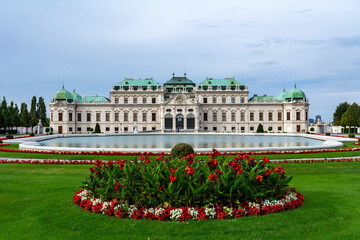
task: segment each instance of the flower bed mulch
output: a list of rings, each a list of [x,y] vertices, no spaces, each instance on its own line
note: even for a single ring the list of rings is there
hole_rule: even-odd
[[[231,219],[249,216],[263,215],[299,208],[304,203],[304,198],[302,194],[294,189],[290,189],[282,196],[277,199],[254,202],[246,202],[241,204],[237,207],[217,205],[208,207],[170,207],[148,208],[145,206],[138,208],[133,205],[128,206],[124,204],[122,204],[116,199],[109,201],[103,201],[98,198],[93,198],[91,194],[83,189],[79,191],[77,191],[73,198],[73,202],[82,208],[92,212],[122,218],[131,218],[136,220],[145,219],[163,221],[178,221],[199,220],[222,219]]]

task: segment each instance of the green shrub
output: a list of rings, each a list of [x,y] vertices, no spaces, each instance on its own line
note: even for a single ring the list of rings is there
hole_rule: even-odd
[[[263,125],[261,124],[259,124],[257,129],[256,132],[257,133],[264,133]]]
[[[192,146],[186,143],[179,143],[174,146],[171,151],[171,157],[174,158],[181,158],[191,154],[194,154],[194,150]]]
[[[53,132],[50,132],[49,135],[53,135]]]
[[[13,135],[9,134],[5,136],[7,137],[5,138],[12,139],[14,138]]]
[[[0,144],[3,143],[2,139],[1,141],[0,139]]]
[[[185,206],[214,206],[221,203],[225,206],[237,206],[241,202],[276,198],[284,194],[292,177],[286,176],[283,167],[275,167],[268,165],[268,159],[264,157],[260,160],[254,160],[246,154],[240,154],[235,157],[225,157],[214,151],[209,160],[196,160],[193,154],[181,159],[175,158],[165,159],[162,155],[152,160],[147,155],[135,160],[125,159],[118,161],[96,161],[94,168],[90,168],[91,173],[89,178],[84,182],[84,188],[94,196],[104,200],[118,199],[118,201],[128,205],[155,207],[172,206],[176,207]]]
[[[35,136],[35,132],[34,134],[33,132],[28,135],[30,136]]]
[[[355,138],[355,134],[353,133],[349,133],[348,136],[348,138]]]
[[[97,133],[101,133],[100,127],[99,123],[96,123],[95,130],[94,132]]]
[[[326,136],[330,136],[331,134],[328,132],[325,133]]]
[[[48,126],[45,130],[46,133],[48,134],[50,132],[50,128]]]
[[[315,130],[314,127],[311,127],[310,130],[312,132]]]

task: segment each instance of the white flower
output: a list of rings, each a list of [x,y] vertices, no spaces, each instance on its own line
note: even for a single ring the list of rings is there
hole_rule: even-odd
[[[205,212],[206,216],[210,219],[214,219],[216,215],[216,213],[215,208],[209,207],[210,208],[205,208]]]
[[[196,220],[197,219],[198,211],[194,208],[189,208],[188,213],[189,211],[189,213],[193,220],[194,218]]]
[[[172,210],[170,212],[170,219],[173,221],[178,221],[182,214],[182,209],[178,209],[180,208]]]

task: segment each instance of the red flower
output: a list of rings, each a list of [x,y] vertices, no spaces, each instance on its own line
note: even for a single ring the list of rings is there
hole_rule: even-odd
[[[217,160],[215,159],[211,159],[208,164],[210,168],[215,168],[217,165]]]
[[[178,177],[172,176],[169,177],[171,181],[171,183],[175,181],[177,178]]]
[[[273,172],[271,170],[267,170],[264,174],[263,172],[263,176],[268,176]]]
[[[218,175],[216,174],[210,174],[209,176],[209,180],[212,181],[213,184],[218,181]]]
[[[169,168],[168,170],[170,171],[171,175],[175,175],[174,174],[178,168],[172,169],[174,168]]]
[[[263,162],[265,163],[269,163],[269,159],[268,158],[264,156],[265,157],[262,157]]]
[[[264,176],[258,175],[257,175],[255,179],[255,181],[259,181],[261,184],[263,177]]]
[[[115,187],[114,190],[120,189],[121,185],[119,182],[117,182]]]
[[[190,177],[190,175],[194,176],[194,168],[192,167],[186,166],[184,170]]]

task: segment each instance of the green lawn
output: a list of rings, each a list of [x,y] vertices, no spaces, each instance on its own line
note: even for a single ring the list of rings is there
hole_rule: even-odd
[[[250,217],[232,220],[193,221],[184,223],[166,222],[159,222],[147,220],[136,221],[129,219],[124,220],[91,213],[82,209],[71,201],[75,192],[81,186],[81,182],[88,176],[90,166],[72,165],[44,165],[0,164],[0,239],[208,239],[360,239],[360,207],[359,203],[360,193],[360,162],[341,163],[284,164],[287,173],[294,176],[291,185],[296,187],[305,197],[305,204],[298,209],[259,217]]]
[[[18,153],[4,152],[0,152],[0,158],[22,158],[45,159],[61,159],[90,160],[99,160],[97,159],[106,160],[118,160],[123,158],[127,156],[108,156],[86,155],[66,155],[48,154],[26,153]],[[312,158],[322,158],[341,157],[345,157],[360,156],[360,151],[352,151],[350,152],[340,152],[318,153],[297,154],[265,155],[270,159],[291,159]],[[349,148],[358,147],[351,142],[349,143],[344,143],[344,148]],[[13,145],[2,147],[3,148],[18,149],[18,145],[12,144]],[[263,156],[259,155],[253,157],[257,158],[261,158]],[[130,156],[131,159],[134,159],[136,157]],[[203,158],[208,158],[208,155]]]

